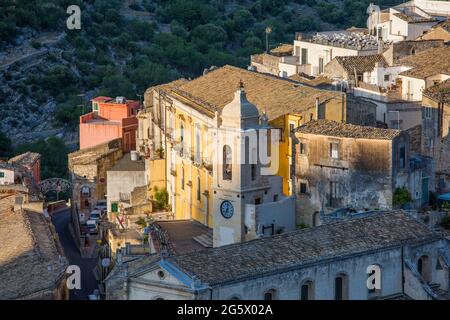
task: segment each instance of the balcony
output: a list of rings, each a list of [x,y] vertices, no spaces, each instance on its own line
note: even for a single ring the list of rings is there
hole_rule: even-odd
[[[214,171],[213,170],[213,165],[212,160],[208,157],[203,157],[202,161],[202,165],[204,168],[210,172]]]
[[[186,149],[183,143],[179,141],[174,141],[173,146],[173,150],[175,150],[175,151],[179,157],[184,157],[185,155],[185,149]]]
[[[176,177],[177,173],[176,175],[176,169],[175,165],[171,165],[170,168],[170,174],[175,177]]]

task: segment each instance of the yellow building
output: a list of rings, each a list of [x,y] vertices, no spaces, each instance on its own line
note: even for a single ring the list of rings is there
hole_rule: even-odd
[[[181,80],[148,89],[145,95],[146,110],[141,113],[137,139],[141,154],[147,154],[148,161],[163,158],[166,162],[159,168],[153,165],[153,172],[147,172],[151,184],[155,175],[161,179],[161,172],[165,173],[167,190],[169,194],[169,200],[176,219],[194,219],[211,227],[213,223],[212,189],[213,173],[212,159],[215,153],[214,143],[222,108],[232,100],[239,82],[243,83],[249,101],[258,107],[261,113],[266,113],[270,126],[279,130],[280,134],[277,175],[283,177],[283,192],[287,195],[292,194],[292,151],[291,130],[312,119],[325,119],[346,122],[346,99],[343,93],[316,89],[291,80],[258,73],[230,66],[225,66],[210,71],[191,81]],[[147,126],[145,130],[140,130],[143,125]]]

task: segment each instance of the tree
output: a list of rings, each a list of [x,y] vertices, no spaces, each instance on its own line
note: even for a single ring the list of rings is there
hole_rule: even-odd
[[[11,156],[13,150],[11,140],[7,135],[2,132],[0,132],[0,157],[4,157],[7,158]]]

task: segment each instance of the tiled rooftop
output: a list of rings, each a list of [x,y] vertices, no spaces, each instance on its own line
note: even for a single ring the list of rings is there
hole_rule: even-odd
[[[171,92],[185,99],[189,102],[193,102],[194,107],[198,105],[200,111],[213,118],[215,111],[220,112],[225,105],[232,101],[239,82],[242,81],[244,85],[248,100],[259,108],[260,113],[266,111],[270,121],[283,115],[291,113],[300,113],[314,107],[318,97],[320,103],[335,99],[341,100],[341,93],[330,91],[321,90],[302,85],[294,81],[273,76],[250,71],[228,65],[209,72],[205,75],[171,88]]]
[[[363,32],[336,31],[334,32],[319,32],[311,36],[300,39],[304,41],[336,47],[340,47],[357,50],[377,50],[378,46],[378,42],[377,37],[367,34]],[[387,41],[383,44],[386,45]]]
[[[319,119],[321,120],[313,120],[295,129],[295,132],[302,133],[337,137],[365,139],[392,140],[402,132],[399,130],[378,128],[366,126],[361,126],[349,124],[345,124],[329,120]]]
[[[145,164],[143,160],[142,159],[132,160],[131,159],[131,153],[127,153],[110,169],[107,171],[140,171],[144,172],[145,168]]]
[[[423,95],[437,101],[441,101],[441,100],[446,103],[450,103],[450,78],[446,80],[428,88],[423,91]]]
[[[441,238],[440,234],[429,229],[426,225],[403,212],[386,212],[323,225],[318,227],[299,230],[271,237],[215,248],[178,256],[170,256],[167,260],[188,275],[210,285],[239,280],[266,273],[278,273],[291,268],[323,261],[330,258],[337,259],[375,250],[382,250],[389,247],[415,243],[421,241],[434,241]]]
[[[29,295],[52,287],[64,273],[67,263],[63,257],[61,259],[51,232],[48,223],[42,213],[25,210],[12,212],[8,210],[0,212],[0,241],[1,245],[0,256],[0,299],[15,299]]]
[[[387,63],[384,58],[380,53],[375,55],[359,56],[339,56],[335,57],[338,63],[350,74],[354,74],[355,69],[357,73],[361,73],[368,72],[373,70],[377,62],[383,64],[381,65],[386,65]]]
[[[21,154],[9,159],[8,163],[15,164],[25,166],[32,165],[36,160],[40,159],[41,155],[38,153],[31,152],[28,152]]]
[[[412,69],[402,72],[401,75],[422,79],[435,75],[440,74],[445,74],[450,75],[450,46],[446,46],[442,47],[433,48],[429,49],[416,54],[399,59],[397,64],[405,66],[412,67]]]

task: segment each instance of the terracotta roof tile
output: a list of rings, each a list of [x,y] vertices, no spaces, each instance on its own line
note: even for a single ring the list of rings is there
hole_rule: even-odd
[[[382,250],[388,247],[405,244],[413,244],[420,241],[434,241],[441,238],[440,234],[433,231],[421,222],[403,212],[393,212],[377,213],[363,217],[358,217],[348,220],[322,225],[318,227],[299,230],[270,237],[249,241],[167,258],[167,260],[191,277],[195,277],[204,283],[211,285],[238,280],[267,273],[278,273],[291,268],[296,268],[312,263],[319,263],[324,260],[341,258],[374,250]]]
[[[414,55],[409,56],[399,59],[398,65],[400,65],[412,67],[412,69],[405,71],[399,74],[402,75],[407,76],[415,78],[423,79],[433,75],[440,74],[446,74],[450,75],[450,46],[445,46],[443,47],[432,48],[421,52]]]
[[[334,99],[341,99],[341,93],[331,91],[321,90],[302,85],[291,80],[254,72],[228,65],[209,72],[206,74],[195,79],[172,88],[172,92],[191,101],[200,106],[202,111],[210,117],[214,117],[214,112],[219,111],[233,99],[238,83],[242,80],[249,101],[257,106],[260,112],[266,111],[270,121],[283,115],[291,113],[300,113],[314,107],[316,102],[317,97],[321,103]]]
[[[295,129],[295,132],[328,136],[362,139],[392,140],[402,132],[399,130],[378,128],[366,126],[361,126],[349,124],[344,124],[337,122],[328,120],[324,120],[313,120]]]

